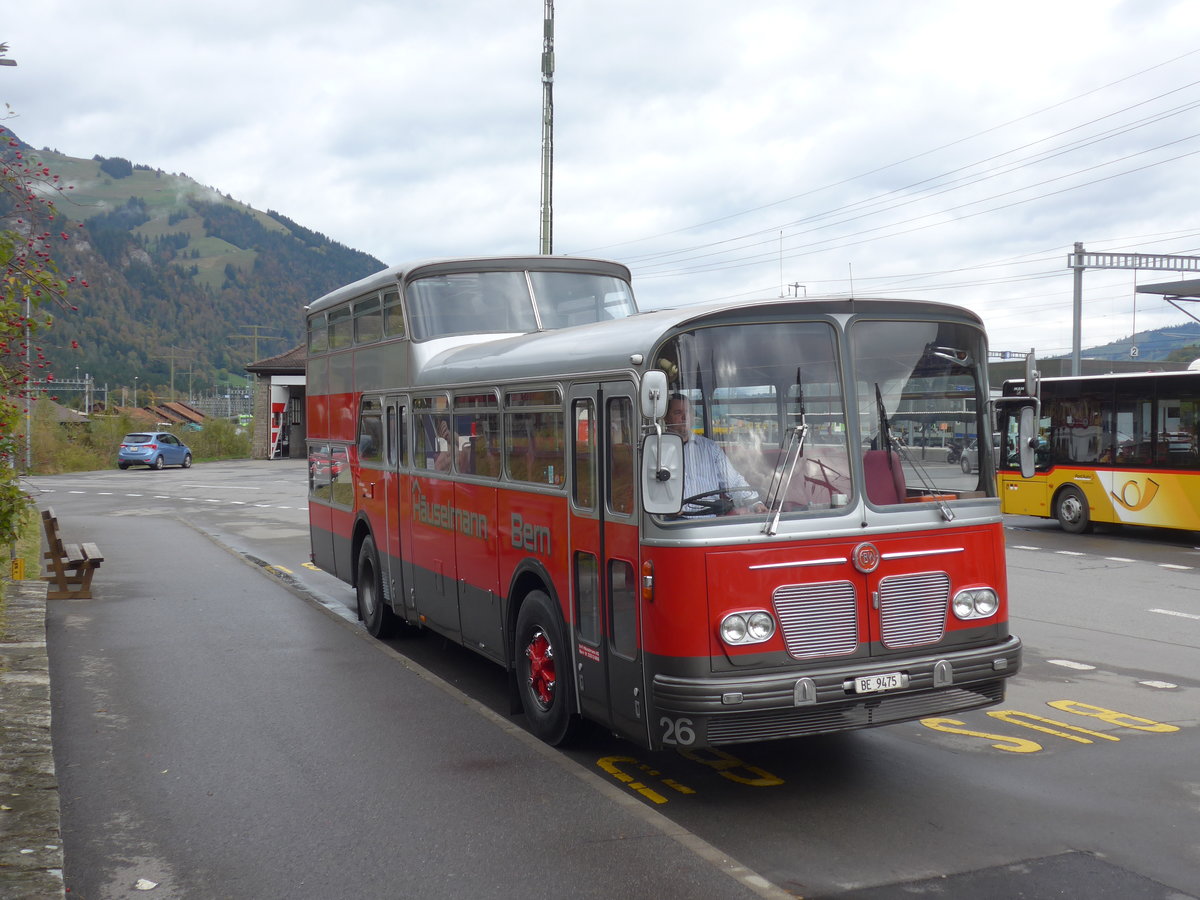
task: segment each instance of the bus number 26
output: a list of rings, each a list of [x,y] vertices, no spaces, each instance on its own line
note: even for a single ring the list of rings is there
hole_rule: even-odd
[[[674,744],[685,746],[693,744],[696,738],[692,725],[692,720],[688,718],[672,719],[664,716],[660,721],[660,726],[663,730],[663,736],[662,740],[664,744]]]

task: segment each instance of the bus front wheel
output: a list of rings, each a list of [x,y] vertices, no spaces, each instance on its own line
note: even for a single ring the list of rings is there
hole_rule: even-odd
[[[567,740],[573,730],[571,663],[557,608],[545,591],[534,591],[527,595],[518,613],[514,646],[514,663],[522,706],[533,734],[550,745],[556,746]]]
[[[1078,534],[1086,532],[1090,526],[1090,512],[1088,502],[1082,491],[1073,486],[1067,486],[1059,496],[1056,507],[1056,516],[1063,530],[1069,533]]]
[[[371,635],[378,638],[391,637],[397,630],[398,618],[390,608],[383,597],[380,568],[373,538],[366,536],[359,551],[356,588],[358,615]]]

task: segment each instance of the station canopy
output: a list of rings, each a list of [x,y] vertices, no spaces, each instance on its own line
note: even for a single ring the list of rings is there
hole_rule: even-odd
[[[1162,295],[1171,298],[1189,300],[1200,300],[1200,279],[1187,279],[1155,284],[1139,285],[1136,289],[1138,293],[1146,293]]]

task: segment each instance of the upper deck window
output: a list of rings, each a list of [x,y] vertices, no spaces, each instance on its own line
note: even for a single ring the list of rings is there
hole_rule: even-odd
[[[627,317],[637,312],[630,287],[626,282],[616,277],[566,272],[531,272],[530,275],[542,328],[552,329]]]
[[[424,340],[451,335],[481,333],[526,333],[538,329],[524,272],[480,272],[448,274],[419,279],[410,283],[407,290],[409,312],[414,340]]]
[[[532,271],[528,273],[512,271],[452,273],[415,279],[407,287],[408,310],[413,339],[420,340],[462,334],[501,334],[526,333],[542,329],[554,329],[626,317],[637,311],[629,284],[621,278],[587,273]]]
[[[399,291],[386,291],[383,298],[383,318],[384,334],[390,337],[404,337],[406,333]]]
[[[355,343],[359,344],[377,341],[382,337],[382,316],[379,298],[374,296],[359,301],[354,304],[354,331]]]
[[[343,349],[350,346],[352,342],[352,327],[351,310],[349,306],[345,306],[332,310],[329,314],[329,350]]]
[[[312,317],[309,321],[308,346],[309,355],[326,352],[328,348],[328,328],[326,315],[322,313]]]

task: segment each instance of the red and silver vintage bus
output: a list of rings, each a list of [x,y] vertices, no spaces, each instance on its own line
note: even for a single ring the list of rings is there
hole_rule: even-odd
[[[938,434],[990,434],[985,336],[979,318],[964,309],[934,303],[870,299],[727,302],[643,313],[637,309],[625,266],[564,256],[436,261],[391,268],[320,298],[307,309],[310,515],[313,562],[356,587],[359,615],[374,636],[405,628],[429,628],[495,661],[508,672],[534,734],[557,744],[580,718],[591,719],[646,747],[723,745],[869,727],[995,704],[1020,666],[1021,643],[1009,633],[1004,545],[998,500],[990,466],[972,477],[929,448]]]

